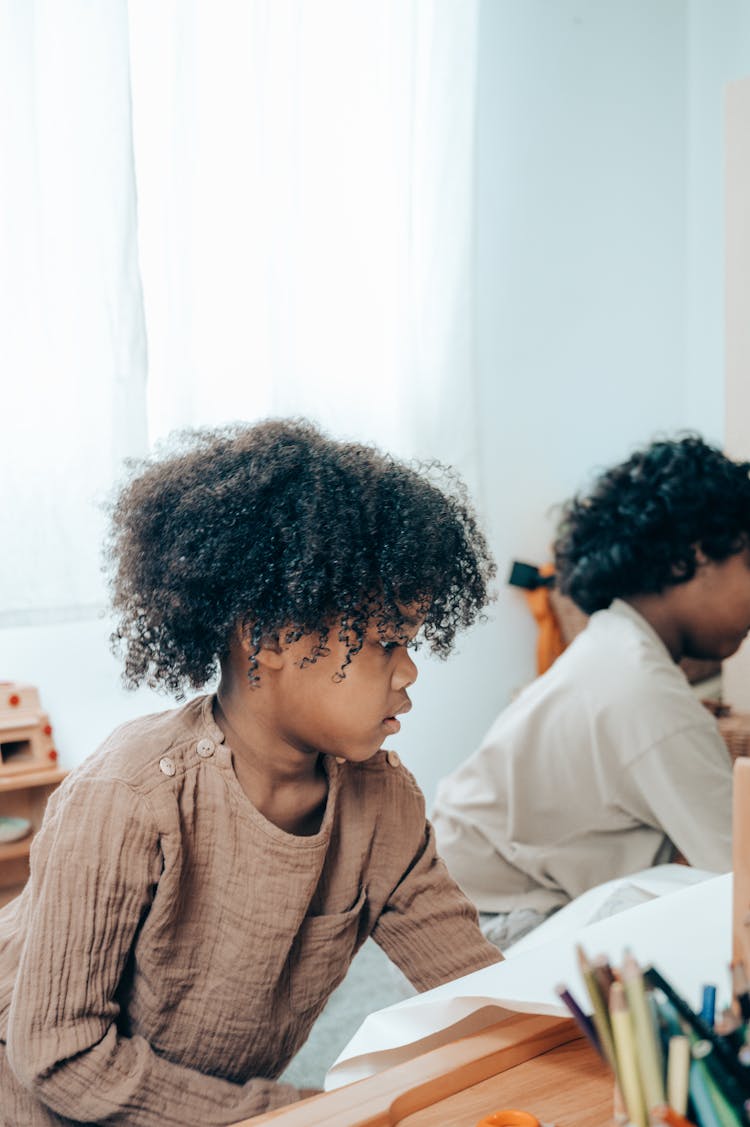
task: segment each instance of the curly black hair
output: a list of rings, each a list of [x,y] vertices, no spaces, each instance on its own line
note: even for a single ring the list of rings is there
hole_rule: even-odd
[[[136,474],[111,505],[111,531],[106,547],[113,606],[120,624],[112,637],[113,648],[124,657],[124,683],[131,688],[143,683],[181,695],[212,680],[238,625],[251,641],[250,682],[258,683],[256,654],[263,642],[313,637],[309,661],[324,654],[332,627],[347,646],[344,668],[361,647],[368,622],[403,629],[403,608],[417,606],[426,617],[419,634],[440,657],[448,655],[458,629],[472,624],[486,604],[495,566],[463,487],[454,472],[436,462],[408,466],[369,446],[332,440],[309,421],[280,419],[208,430],[186,431],[174,437],[174,449],[143,463],[130,463]]]
[[[554,548],[557,587],[588,614],[609,606],[614,598],[656,593],[692,578],[697,570],[696,547],[710,560],[721,561],[743,549],[750,541],[750,462],[735,462],[693,433],[677,439],[656,441],[633,454],[627,461],[600,474],[588,495],[577,495],[564,506]]]

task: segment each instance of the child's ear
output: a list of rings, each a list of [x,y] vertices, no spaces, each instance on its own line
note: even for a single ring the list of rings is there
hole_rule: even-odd
[[[700,567],[710,562],[710,560],[703,550],[700,542],[697,543],[692,545],[694,553],[695,562],[698,567]]]
[[[252,654],[258,665],[270,669],[280,669],[284,663],[284,653],[280,644],[278,637],[271,637],[264,639],[259,649],[256,650],[252,637],[252,630],[240,628],[238,632],[239,644],[248,660]]]
[[[264,643],[255,655],[258,665],[270,669],[281,669],[285,662],[285,654],[277,640]]]

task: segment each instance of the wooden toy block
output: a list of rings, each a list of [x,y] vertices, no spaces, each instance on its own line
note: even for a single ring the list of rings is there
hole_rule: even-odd
[[[16,774],[24,774],[38,770],[48,770],[56,765],[58,754],[54,745],[52,729],[48,716],[42,709],[38,691],[34,686],[11,681],[0,681],[0,778],[6,778]]]

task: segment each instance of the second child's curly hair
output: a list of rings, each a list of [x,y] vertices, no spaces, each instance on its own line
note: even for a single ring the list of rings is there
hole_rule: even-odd
[[[750,462],[735,462],[694,434],[677,439],[657,441],[632,455],[627,461],[601,474],[588,494],[575,496],[564,508],[554,548],[557,587],[587,613],[608,607],[614,598],[656,593],[692,578],[697,571],[696,547],[710,560],[721,561],[750,544]]]
[[[124,658],[124,681],[131,687],[143,683],[180,694],[188,687],[199,688],[214,676],[238,625],[251,641],[250,682],[259,681],[255,656],[263,642],[290,641],[312,634],[310,662],[323,654],[332,628],[346,644],[346,658],[338,677],[361,647],[366,628],[373,619],[383,628],[404,626],[403,608],[417,606],[426,617],[420,634],[440,657],[449,653],[457,630],[472,624],[488,601],[488,585],[496,569],[461,483],[451,471],[434,462],[414,469],[368,446],[332,440],[305,420],[270,420],[259,424],[182,432],[173,451],[142,464],[111,507],[112,526],[106,554],[110,566],[113,607],[120,621],[112,643]]]

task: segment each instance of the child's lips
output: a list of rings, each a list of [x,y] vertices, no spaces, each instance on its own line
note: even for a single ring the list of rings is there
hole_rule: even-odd
[[[412,706],[411,701],[407,699],[396,711],[393,715],[387,717],[383,720],[383,724],[392,735],[401,730],[401,724],[397,717],[398,715],[406,713],[411,710]]]

